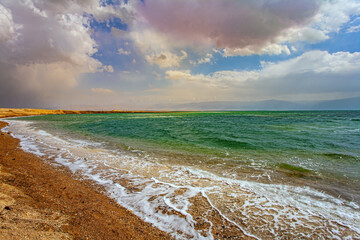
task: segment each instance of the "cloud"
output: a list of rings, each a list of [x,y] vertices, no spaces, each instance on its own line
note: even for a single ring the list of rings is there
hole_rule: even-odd
[[[10,103],[11,96],[27,97],[26,103],[36,105],[42,102],[50,103],[66,91],[74,88],[78,83],[79,78],[85,73],[91,73],[105,71],[114,72],[112,65],[103,66],[101,62],[92,57],[97,51],[97,44],[92,37],[92,30],[89,25],[91,16],[102,22],[111,17],[118,17],[123,15],[122,6],[115,7],[111,6],[101,6],[97,0],[77,0],[73,1],[57,0],[27,0],[21,1],[3,0],[0,6],[0,69],[6,69],[7,74],[1,74],[0,79],[1,90],[0,103]],[[130,16],[124,16],[126,20]]]
[[[43,63],[45,64],[39,63],[23,65],[16,65],[0,62],[0,69],[1,74],[0,81],[0,104],[5,107],[34,107],[34,103],[37,106],[49,107],[49,105],[44,105],[62,98],[64,93],[65,92],[76,87],[78,83],[76,78],[81,73],[81,69],[70,63],[65,62]]]
[[[104,71],[108,72],[113,73],[114,71],[113,67],[110,65],[105,66],[107,65],[103,66],[103,71]]]
[[[296,42],[306,42],[311,43],[311,44],[320,42],[325,40],[329,38],[326,31],[318,30],[313,28],[307,27],[300,29],[292,29],[287,32],[286,36],[284,36],[284,40],[285,40],[291,43]]]
[[[158,0],[148,1],[139,6],[139,12],[153,28],[160,32],[168,34],[178,39],[184,39],[189,41],[208,42],[215,44],[217,48],[245,48],[251,46],[264,46],[275,41],[278,36],[288,29],[305,25],[314,17],[320,6],[319,1],[307,0],[298,1],[298,0],[287,1],[283,0],[273,1],[259,1],[245,0],[241,1],[229,0],[217,1],[219,0],[176,0],[172,1]]]
[[[12,14],[10,9],[7,8],[0,4],[0,42],[6,42],[11,40],[17,37],[18,36],[17,31],[22,26],[14,23]]]
[[[155,30],[149,26],[140,21],[133,25],[128,33],[125,38],[133,42],[135,50],[139,55],[144,57],[147,62],[153,65],[155,64],[159,66],[160,68],[179,67],[182,61],[188,58],[188,54],[184,49],[188,48],[188,44],[180,39],[175,40],[168,35]],[[200,47],[195,50],[202,49]]]
[[[306,42],[312,44],[323,41],[328,39],[330,33],[339,31],[351,18],[360,12],[360,3],[355,0],[334,1],[306,0],[294,0],[260,1],[244,0],[240,1],[234,0],[176,0],[172,1],[160,0],[153,0],[137,5],[138,17],[138,21],[142,21],[153,34],[159,36],[163,39],[170,38],[174,40],[167,40],[167,46],[174,42],[198,46],[215,46],[219,49],[224,49],[224,56],[246,56],[255,54],[266,55],[290,54],[291,44],[298,42]],[[350,31],[358,29],[354,26]]]
[[[226,91],[233,91],[243,87],[247,87],[246,83],[254,80],[258,80],[260,74],[256,71],[218,71],[208,75],[200,74],[191,74],[190,70],[169,70],[164,74],[166,74],[165,78],[176,81],[180,83],[181,82],[184,89],[187,84],[189,88],[185,91],[192,91],[194,87],[194,83],[196,85],[198,90],[201,92],[207,88],[212,89],[212,95],[215,89],[223,92]]]
[[[359,15],[360,9],[360,2],[356,0],[337,0],[335,1],[324,1],[318,14],[316,15],[312,24],[314,28],[318,29],[327,33],[334,32],[338,32],[342,28],[344,24],[350,21],[350,17],[353,16]]]
[[[351,26],[347,29],[347,33],[351,33],[358,32],[360,31],[360,17],[358,17],[356,18],[349,23],[353,26]]]
[[[165,78],[167,79],[174,80],[181,80],[194,81],[198,81],[203,80],[206,78],[203,74],[193,75],[190,72],[190,70],[169,70],[165,72],[166,76]]]
[[[360,64],[360,53],[338,52],[331,54],[325,51],[311,51],[295,58],[275,63],[273,62],[262,62],[262,69],[254,71],[218,71],[208,75],[198,74],[193,74],[188,70],[170,70],[166,71],[166,79],[173,80],[175,83],[168,92],[175,91],[180,98],[180,89],[189,97],[191,92],[196,95],[195,88],[205,94],[201,97],[211,100],[215,96],[223,100],[232,100],[246,97],[256,99],[280,98],[284,96],[292,95],[293,97],[297,95],[312,94],[319,96],[322,94],[332,95],[341,94],[344,98],[350,93],[360,92],[360,70],[358,67]],[[216,88],[219,93],[213,93]],[[206,92],[212,95],[205,95]]]
[[[331,54],[325,51],[310,51],[296,58],[277,63],[265,62],[263,63],[263,69],[259,75],[259,81],[253,85],[256,87],[262,87],[274,93],[321,93],[349,92],[360,91],[360,69],[357,67],[360,63],[360,53],[338,52]]]
[[[123,23],[129,24],[134,21],[135,18],[134,5],[136,1],[132,1],[127,4],[123,2],[120,2],[116,4],[108,4],[104,1],[94,0],[74,0],[70,1],[66,0],[24,0],[23,3],[34,10],[34,12],[40,12],[49,16],[52,14],[62,14],[66,12],[73,13],[77,13],[81,14],[84,13],[91,14],[96,20],[100,22],[104,22],[114,17],[120,18]]]
[[[360,31],[360,25],[356,26],[353,26],[349,28],[347,32],[349,33],[358,32]]]
[[[126,49],[121,48],[118,49],[118,54],[121,55],[129,55],[132,53],[129,51],[124,50]]]
[[[173,53],[169,52],[163,52],[157,55],[149,55],[145,56],[145,59],[151,64],[157,64],[160,68],[179,67],[182,60],[187,58],[188,54],[184,51],[180,51],[182,55],[177,55]]]
[[[178,99],[202,94],[206,98],[234,98],[246,96],[263,97],[310,92],[317,93],[325,92],[329,93],[359,91],[359,73],[354,66],[359,66],[358,53],[312,51],[289,60],[277,62],[263,62],[259,71],[218,71],[208,74],[201,74],[201,71],[209,71],[209,62],[219,69],[224,69],[224,61],[220,57],[259,55],[290,55],[297,50],[310,49],[297,42],[314,44],[330,38],[334,32],[349,33],[359,31],[359,22],[360,2],[356,0],[334,0],[329,1],[313,0],[276,0],[272,1],[260,0],[182,0],[114,1],[92,0],[1,0],[0,8],[0,103],[15,106],[45,102],[49,105],[73,90],[79,92],[84,88],[84,94],[89,93],[93,83],[104,77],[108,86],[115,84],[119,90],[125,88],[137,96],[148,88],[159,89],[165,86],[161,93],[170,95],[176,92]],[[114,48],[117,53],[129,57],[118,57],[122,62],[112,63],[113,53]],[[121,29],[115,28],[113,18],[120,18],[125,27]],[[99,33],[98,30],[106,25],[112,32]],[[228,67],[236,68],[235,57]],[[107,74],[114,72],[114,65],[122,68],[114,74]],[[108,99],[108,95],[92,94],[94,98],[98,96]],[[196,73],[187,68],[198,66]],[[103,59],[107,61],[106,65],[97,59]],[[160,74],[153,74],[154,68]],[[94,92],[101,90],[94,88]],[[102,38],[106,35],[106,41]]]
[[[329,74],[336,73],[352,73],[360,71],[358,67],[357,67],[360,62],[360,52],[348,53],[350,52],[336,52],[331,54],[326,51],[310,51],[297,58],[286,61],[287,73],[289,73],[291,68],[295,68],[295,72],[299,72],[312,71],[316,73],[325,73]]]
[[[274,44],[270,44],[264,47],[252,46],[254,45],[243,48],[227,48],[223,49],[222,54],[224,57],[235,56],[249,56],[254,54],[263,55],[265,54],[270,55],[278,55],[282,54],[289,55],[291,53],[289,49],[286,45]]]
[[[190,60],[190,62],[189,60],[190,64],[195,65],[207,63],[211,63],[212,57],[213,59],[213,54],[211,53],[206,53],[205,57],[203,57],[194,61],[195,60]]]
[[[131,31],[129,32],[127,37],[132,40],[135,45],[140,52],[143,53],[154,53],[163,51],[167,51],[173,47],[173,45],[171,45],[171,39],[165,34],[155,31],[152,29],[138,24],[138,25],[133,26]]]
[[[283,35],[278,37],[277,41],[280,42],[286,42],[286,41],[291,43],[301,41],[299,42],[317,43],[329,39],[329,34],[335,32],[339,32],[343,28],[346,23],[350,23],[351,16],[356,16],[360,11],[360,2],[355,0],[345,0],[343,1],[337,0],[335,1],[323,1],[319,10],[308,25],[303,27],[294,27],[285,32]]]
[[[95,93],[106,94],[112,94],[115,92],[111,90],[110,89],[100,88],[91,88],[91,92]]]

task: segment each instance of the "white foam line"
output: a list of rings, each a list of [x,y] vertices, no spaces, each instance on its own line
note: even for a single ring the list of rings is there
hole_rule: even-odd
[[[188,209],[188,205],[190,204],[185,204],[185,207],[182,209],[180,209],[170,202],[172,201],[167,198],[167,196],[166,194],[163,198],[164,201],[166,205],[183,215],[184,215],[189,223],[194,228],[195,221],[194,220],[191,214],[189,214],[186,210]],[[155,183],[159,183],[170,186],[171,187],[177,189],[182,188],[186,188],[191,191],[192,191],[192,194],[190,195],[196,195],[201,190],[197,190],[196,192],[196,188],[191,187],[187,186],[178,186],[174,184],[164,182],[152,177],[152,181],[153,179]],[[211,234],[210,234],[211,236],[213,235]],[[213,237],[212,238],[213,240]]]
[[[205,191],[200,191],[203,197],[205,197],[210,205],[225,219],[236,226],[246,235],[250,237],[252,237],[256,239],[260,240],[262,239],[258,237],[247,232],[239,225],[235,222],[226,217],[219,209],[214,206],[209,198],[206,194]]]
[[[213,223],[207,219],[204,219],[204,221],[209,223],[210,225],[208,232],[208,234],[211,238],[209,239],[213,240],[214,238],[212,234]],[[209,212],[211,210],[208,210],[208,214]]]
[[[170,183],[163,182],[153,177],[151,178],[155,183],[159,183],[170,186],[174,188],[177,188],[178,189],[182,187],[183,186],[180,186]]]

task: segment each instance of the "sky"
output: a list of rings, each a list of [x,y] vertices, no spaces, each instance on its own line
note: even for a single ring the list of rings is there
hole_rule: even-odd
[[[360,0],[71,0],[0,0],[0,107],[68,108],[89,109],[153,109],[164,104],[168,106],[194,102],[233,101],[259,101],[273,99],[291,101],[310,101],[360,97]]]

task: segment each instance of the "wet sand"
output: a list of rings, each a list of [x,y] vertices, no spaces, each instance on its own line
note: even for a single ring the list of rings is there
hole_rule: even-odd
[[[169,235],[157,229],[150,224],[145,222],[101,193],[101,188],[97,188],[90,182],[77,180],[66,168],[53,166],[37,156],[23,151],[19,145],[19,141],[6,132],[1,132],[0,141],[0,239],[131,239],[170,239]],[[1,129],[8,124],[4,122],[0,122]]]

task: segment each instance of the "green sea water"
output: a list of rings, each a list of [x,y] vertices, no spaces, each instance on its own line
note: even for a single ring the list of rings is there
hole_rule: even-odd
[[[345,222],[353,226],[360,219],[358,206],[360,202],[360,111],[264,111],[248,112],[191,112],[98,114],[84,115],[54,115],[17,118],[31,123],[31,127],[44,130],[61,139],[80,139],[90,142],[102,142],[102,147],[133,159],[143,159],[144,172],[138,162],[122,164],[118,161],[106,160],[108,166],[119,166],[127,171],[165,185],[164,189],[177,184],[186,186],[187,191],[183,195],[184,199],[192,199],[190,192],[194,191],[194,186],[202,187],[198,191],[220,212],[247,228],[249,233],[257,233],[257,228],[263,231],[275,231],[275,235],[269,235],[269,239],[281,233],[280,229],[286,229],[288,236],[306,236],[310,238],[322,235],[327,231],[332,231],[331,219],[345,219],[338,227]],[[273,216],[263,204],[264,196],[277,214],[284,219],[277,223],[270,221],[263,225],[259,224],[252,212],[262,206],[259,216]],[[301,213],[295,214],[298,222],[304,222],[293,232],[289,229],[294,228],[290,223],[295,205]],[[325,220],[315,220],[304,216],[311,215],[316,211],[322,212],[317,216]],[[348,236],[345,230],[337,230],[331,234],[342,236]],[[167,195],[175,202],[180,198],[170,191]],[[320,234],[311,231],[319,228],[320,223],[325,232]],[[161,164],[155,167],[148,168],[147,162]],[[246,194],[250,194],[245,202],[238,203]],[[217,177],[210,177],[206,174],[199,178],[198,174],[209,173]],[[282,203],[288,206],[282,216]],[[238,187],[227,180],[237,180]],[[148,196],[147,190],[145,186],[142,196]],[[336,210],[337,206],[347,208],[344,210]],[[309,232],[304,235],[305,228],[310,228]],[[334,199],[324,195],[324,193],[332,195]],[[81,167],[83,162],[74,162]],[[247,205],[251,214],[245,211]],[[286,186],[294,186],[292,190]],[[316,193],[309,189],[317,189]],[[147,184],[141,183],[142,188]],[[307,208],[313,209],[308,212]]]
[[[249,170],[248,167],[289,171],[301,174],[310,172],[320,175],[343,180],[347,182],[359,184],[360,180],[360,111],[333,111],[275,112],[268,112],[199,112],[99,114],[89,115],[54,115],[30,117],[25,118],[51,131],[56,131],[103,141],[116,148],[141,150],[158,157],[159,161],[178,164],[207,166],[216,170],[215,165],[224,164],[217,171]]]
[[[49,129],[57,129],[109,142],[117,147],[138,149],[156,153],[169,153],[189,155],[197,155],[206,159],[228,160],[232,163],[245,164],[257,163],[266,166],[280,167],[289,165],[323,173],[331,173],[337,176],[356,179],[360,178],[360,112],[356,111],[326,112],[321,111],[317,112],[201,112],[179,113],[140,113],[77,115],[52,115],[26,118],[26,120],[35,121]]]

